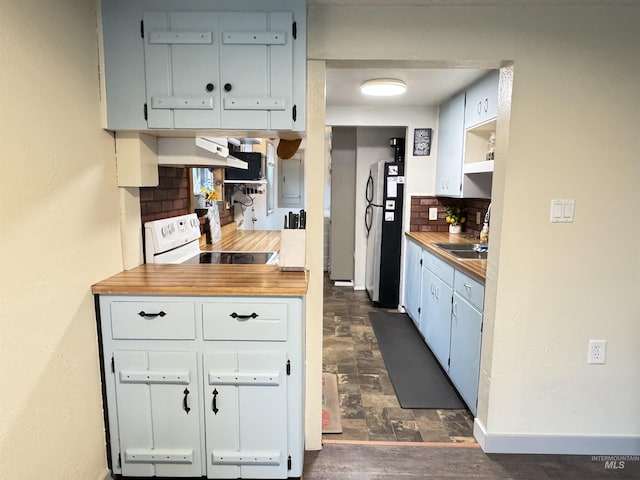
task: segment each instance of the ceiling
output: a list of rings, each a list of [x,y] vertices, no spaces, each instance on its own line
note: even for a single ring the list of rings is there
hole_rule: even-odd
[[[326,80],[326,106],[436,106],[483,75],[487,70],[474,68],[411,68],[394,66],[392,62],[380,62],[374,67],[365,63],[359,66],[353,62],[332,62],[327,65]],[[391,97],[372,97],[361,94],[359,87],[364,81],[376,78],[393,78],[403,80],[407,85],[407,91],[402,95]]]

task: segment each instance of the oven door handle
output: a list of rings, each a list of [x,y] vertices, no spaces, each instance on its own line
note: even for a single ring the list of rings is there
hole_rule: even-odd
[[[242,320],[254,319],[258,317],[259,316],[258,314],[254,312],[249,315],[242,315],[238,314],[234,312],[230,314],[231,317],[235,319]]]
[[[155,318],[159,316],[159,317],[163,317],[167,314],[163,311],[161,311],[157,313],[147,313],[143,311],[141,311],[137,314],[140,316],[144,318]]]

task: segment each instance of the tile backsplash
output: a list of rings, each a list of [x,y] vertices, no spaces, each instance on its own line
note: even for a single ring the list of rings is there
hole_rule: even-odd
[[[189,169],[180,167],[165,167],[161,166],[159,169],[159,185],[156,187],[144,187],[140,188],[140,203],[142,224],[149,221],[175,216],[184,215],[190,213],[190,186]]]
[[[480,232],[486,211],[490,203],[489,199],[458,199],[445,197],[425,196],[411,196],[410,231],[415,232],[448,232],[448,225],[446,221],[446,207],[460,205],[467,208],[467,219],[463,227],[463,232],[467,234],[479,237]],[[429,208],[438,208],[438,216],[437,220],[429,220]],[[480,214],[480,223],[476,222],[478,211]]]
[[[140,187],[140,199],[141,219],[143,224],[148,221],[187,214],[193,212],[192,191],[190,172],[189,168],[179,167],[168,167],[160,166],[159,171],[159,185],[155,187]],[[219,212],[221,225],[233,222],[232,209],[224,209],[224,203]]]

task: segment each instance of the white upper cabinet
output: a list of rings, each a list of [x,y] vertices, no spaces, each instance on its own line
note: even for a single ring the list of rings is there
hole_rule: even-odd
[[[107,0],[102,2],[102,35],[104,83],[106,92],[107,128],[113,130],[131,130],[164,129],[288,130],[301,131],[305,129],[306,43],[306,6],[303,0],[285,0],[276,6],[256,0],[241,2],[214,2],[211,7],[194,0],[170,2]]]
[[[499,81],[499,70],[494,70],[476,82],[467,90],[466,95],[465,115],[464,128],[469,129],[476,126],[496,118],[497,114],[498,87]]]
[[[490,72],[475,83],[440,106],[438,133],[438,147],[436,163],[436,175],[435,194],[441,196],[479,198],[491,198],[493,159],[487,160],[488,140],[496,129],[497,104],[499,80],[499,69]]]
[[[220,128],[219,79],[217,14],[210,12],[145,12],[143,16],[145,77],[147,116],[147,128]]]
[[[220,14],[221,35],[220,56],[222,115],[223,128],[238,129],[293,129],[292,81],[293,70],[292,57],[292,13],[269,13],[257,12],[239,13]]]
[[[436,195],[453,196],[460,196],[462,187],[462,171],[464,136],[465,93],[461,92],[440,107],[438,130],[438,147],[436,165],[436,180],[435,191]]]

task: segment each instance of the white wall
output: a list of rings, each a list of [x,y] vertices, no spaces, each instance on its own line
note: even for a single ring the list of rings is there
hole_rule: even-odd
[[[0,476],[11,480],[45,478],[88,480],[100,479],[106,471],[105,444],[93,298],[90,285],[123,269],[113,138],[100,129],[96,16],[93,0],[63,0],[56,2],[29,0],[20,2],[2,2],[0,20],[0,158],[0,331]]]
[[[335,60],[389,58],[430,62],[436,65],[470,65],[494,68],[504,61],[514,61],[514,81],[509,135],[497,140],[492,217],[492,252],[489,258],[478,423],[490,437],[511,436],[544,439],[545,447],[559,450],[604,453],[628,451],[639,453],[640,421],[635,412],[640,401],[640,357],[640,325],[634,300],[639,290],[640,255],[615,256],[603,253],[611,233],[619,232],[619,211],[637,204],[637,182],[640,177],[638,122],[640,56],[629,54],[640,41],[640,7],[440,7],[379,9],[332,6],[309,7],[308,57]],[[549,201],[555,198],[572,198],[576,200],[575,222],[566,224],[549,224]],[[608,340],[606,365],[586,365],[587,344],[590,338]],[[625,239],[640,235],[640,223],[631,221],[626,228]],[[497,129],[505,130],[503,113]],[[585,447],[594,436],[598,441]]]

